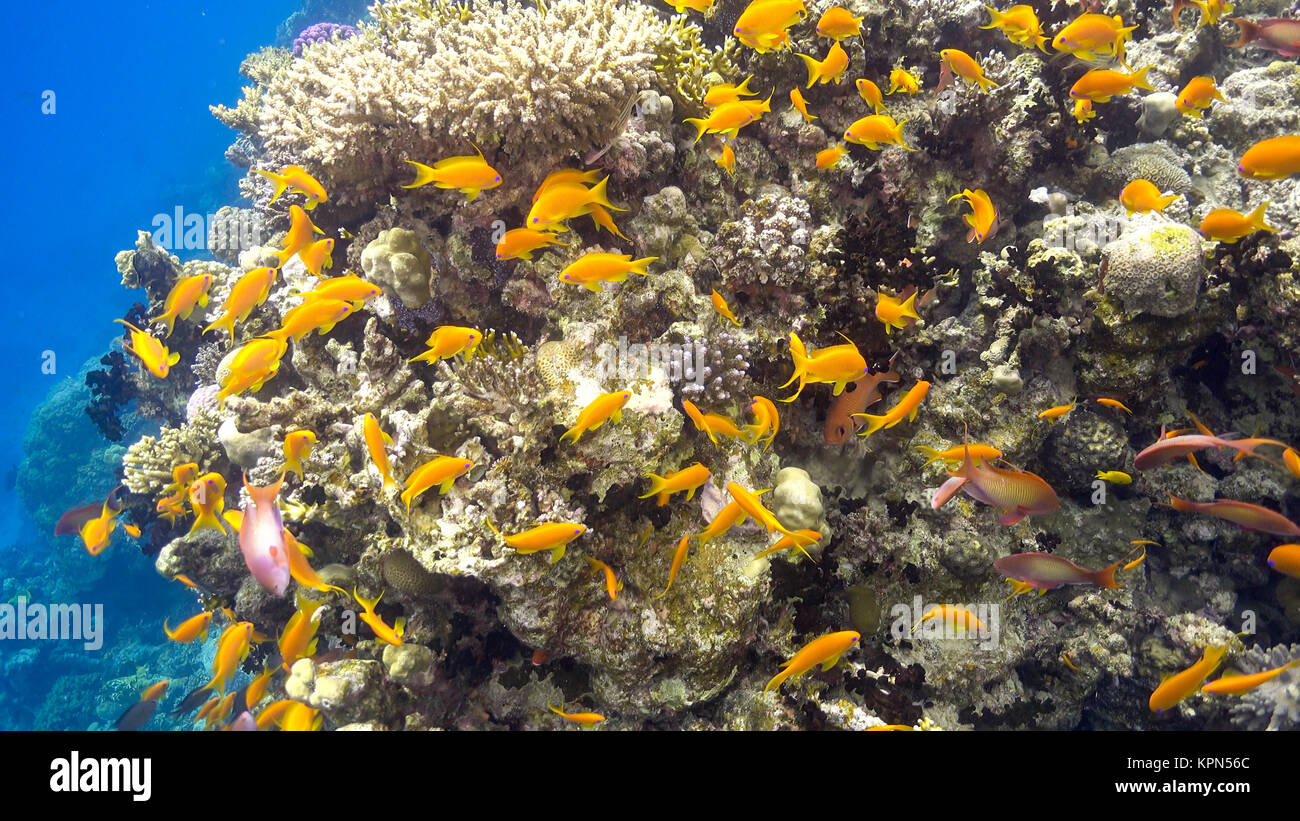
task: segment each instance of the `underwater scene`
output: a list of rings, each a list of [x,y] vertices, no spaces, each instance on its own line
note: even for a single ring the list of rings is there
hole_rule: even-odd
[[[16,12],[8,139],[23,200],[7,214],[12,236],[45,236],[43,252],[10,277],[8,429],[0,438],[0,730],[1297,730],[1300,716],[1300,2],[1286,0],[1049,0],[997,7],[972,0],[275,0],[260,3],[62,4]]]

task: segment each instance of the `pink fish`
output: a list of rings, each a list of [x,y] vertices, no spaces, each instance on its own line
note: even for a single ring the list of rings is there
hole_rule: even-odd
[[[1286,444],[1277,440],[1258,438],[1236,439],[1227,437],[1237,434],[1216,435],[1196,418],[1191,417],[1200,433],[1167,436],[1163,427],[1158,441],[1137,454],[1134,461],[1135,468],[1139,470],[1151,469],[1183,457],[1188,457],[1192,464],[1198,467],[1193,454],[1201,450],[1227,447],[1238,451],[1234,461],[1249,455],[1277,464],[1270,459],[1254,452],[1255,448],[1266,443],[1286,447]]]
[[[1099,570],[1087,570],[1062,557],[1047,553],[1031,552],[1010,555],[996,560],[993,564],[994,568],[1009,578],[1015,579],[1042,591],[1053,590],[1069,584],[1090,584],[1112,589],[1122,587],[1115,580],[1115,573],[1127,557]]]
[[[1181,512],[1195,512],[1213,516],[1229,521],[1245,529],[1269,533],[1281,536],[1300,536],[1300,527],[1279,513],[1260,506],[1234,500],[1218,499],[1211,503],[1196,503],[1181,499],[1170,494],[1171,504],[1165,505]]]
[[[939,488],[932,501],[932,508],[937,509],[947,503],[961,489],[974,499],[1005,511],[998,523],[1011,526],[1026,516],[1054,513],[1060,509],[1059,499],[1048,483],[1036,474],[1018,469],[1001,469],[985,464],[975,464],[970,454],[968,429],[964,435],[965,449],[965,460],[960,470],[948,472],[951,478]]]
[[[1240,18],[1229,18],[1240,28],[1241,38],[1232,47],[1240,47],[1253,43],[1263,48],[1276,51],[1280,55],[1286,57],[1300,56],[1300,19],[1272,18],[1263,20],[1256,23]]]
[[[256,580],[276,596],[284,596],[291,577],[289,556],[284,537],[284,532],[278,497],[284,474],[271,486],[255,487],[250,485],[245,474],[244,485],[249,497],[239,530],[239,542],[247,566]]]

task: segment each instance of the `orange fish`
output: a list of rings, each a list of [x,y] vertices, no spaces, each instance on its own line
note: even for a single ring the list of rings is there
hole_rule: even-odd
[[[857,346],[845,336],[848,344],[831,346],[809,353],[801,339],[791,331],[789,344],[795,372],[780,388],[784,388],[798,380],[799,384],[795,394],[779,401],[790,402],[798,398],[807,383],[834,383],[833,396],[840,396],[847,384],[862,379],[869,373],[869,369]]]
[[[808,643],[791,658],[783,664],[783,669],[766,684],[764,693],[780,685],[789,678],[798,677],[820,664],[823,671],[833,668],[844,653],[856,646],[860,638],[860,633],[853,631],[843,631],[824,635]]]
[[[589,557],[584,557],[594,570],[603,571],[605,579],[605,586],[611,600],[616,600],[618,591],[622,590],[623,584],[616,576],[612,568],[607,564],[599,560]]]
[[[416,179],[410,184],[401,186],[408,189],[419,187],[432,183],[438,188],[447,189],[457,189],[462,193],[467,195],[467,202],[473,202],[482,190],[495,188],[501,184],[502,178],[498,171],[488,164],[479,150],[475,145],[476,155],[456,156],[446,158],[437,162],[432,167],[409,160],[405,161],[416,167],[417,174]]]
[[[698,462],[688,467],[662,476],[651,473],[645,474],[651,481],[651,486],[648,492],[638,497],[642,499],[657,496],[657,506],[665,506],[672,494],[687,492],[686,500],[690,501],[698,488],[710,479],[711,473],[707,467]]]
[[[1145,179],[1136,179],[1129,183],[1122,191],[1120,195],[1120,202],[1126,208],[1127,214],[1156,212],[1161,213],[1171,204],[1182,197],[1178,194],[1171,194],[1167,196],[1162,196],[1160,189],[1153,183]]]
[[[1175,105],[1177,109],[1185,115],[1197,118],[1203,118],[1201,111],[1210,108],[1215,100],[1227,102],[1218,88],[1213,77],[1205,76],[1199,76],[1191,79],[1177,96]]]
[[[1248,215],[1244,215],[1232,209],[1222,208],[1212,210],[1204,217],[1198,230],[1206,238],[1230,244],[1259,231],[1277,233],[1278,229],[1266,224],[1266,212],[1271,203],[1266,201]]]
[[[835,166],[842,157],[849,152],[842,143],[838,143],[834,146],[823,150],[817,153],[815,159],[816,167],[823,170]]]
[[[832,45],[826,57],[820,61],[806,54],[796,53],[804,62],[808,72],[808,80],[806,88],[811,88],[816,84],[824,84],[833,81],[837,84],[841,83],[845,72],[849,65],[849,56],[837,39]]]
[[[208,291],[213,279],[210,273],[180,278],[171,289],[165,299],[163,313],[150,319],[151,323],[160,322],[166,325],[167,331],[163,338],[168,338],[173,332],[176,319],[188,319],[196,307],[208,305]]]
[[[301,166],[292,165],[284,168],[279,173],[256,169],[252,169],[252,173],[261,174],[274,182],[274,190],[270,203],[275,202],[287,189],[302,194],[307,198],[304,207],[308,210],[312,210],[321,202],[329,201],[325,188]]]
[[[1279,179],[1300,173],[1300,136],[1284,136],[1259,141],[1244,153],[1238,165],[1238,171],[1241,176],[1254,179],[1267,180]]]
[[[164,632],[170,640],[180,643],[189,643],[197,639],[206,641],[213,614],[208,610],[184,621],[174,630],[169,628],[167,620],[164,620]]]
[[[866,428],[858,434],[863,437],[869,436],[879,430],[891,428],[898,424],[906,418],[909,422],[914,421],[919,411],[919,406],[928,393],[931,383],[920,379],[902,398],[899,402],[884,415],[854,414],[854,418],[864,419]]]
[[[600,395],[585,407],[579,415],[575,425],[560,437],[561,442],[570,437],[575,445],[585,432],[598,429],[608,421],[616,423],[621,421],[623,408],[632,396],[631,391],[619,391]]]
[[[1077,99],[1088,99],[1095,103],[1109,102],[1113,97],[1130,93],[1138,89],[1155,90],[1146,77],[1152,66],[1146,66],[1130,74],[1108,69],[1093,69],[1083,75],[1070,90],[1071,97]]]
[[[166,378],[172,365],[180,361],[180,353],[173,353],[159,340],[122,319],[113,320],[125,326],[130,331],[131,345],[123,344],[123,349],[137,357],[145,368],[158,378]]]
[[[1228,649],[1228,645],[1206,647],[1199,661],[1186,670],[1166,678],[1153,692],[1149,700],[1149,710],[1159,713],[1174,706],[1197,691],[1205,680],[1217,669]]]
[[[943,91],[951,81],[953,75],[960,76],[977,85],[984,91],[1000,86],[985,76],[982,66],[969,54],[959,49],[947,48],[940,52],[942,63],[940,80],[938,90]]]

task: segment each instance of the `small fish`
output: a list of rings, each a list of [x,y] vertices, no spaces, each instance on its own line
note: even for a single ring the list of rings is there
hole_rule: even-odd
[[[1300,527],[1279,513],[1260,506],[1234,500],[1218,499],[1210,503],[1196,503],[1181,499],[1170,494],[1171,502],[1167,506],[1181,512],[1193,512],[1216,517],[1236,524],[1243,529],[1269,533],[1281,536],[1300,536]]]
[[[795,53],[803,60],[808,71],[808,80],[806,88],[811,88],[817,84],[824,84],[833,81],[837,84],[842,83],[843,76],[850,63],[849,56],[837,39],[832,45],[826,57],[820,61],[806,54]]]
[[[778,387],[785,388],[797,380],[799,384],[795,394],[779,401],[791,402],[798,398],[807,383],[834,383],[833,396],[839,396],[847,384],[861,379],[869,373],[869,369],[857,346],[845,337],[848,344],[825,347],[809,353],[801,339],[792,331],[789,342],[794,368],[794,372],[788,381]]]
[[[282,659],[282,670],[290,671],[295,662],[315,655],[317,647],[316,635],[324,609],[320,603],[304,595],[304,591],[300,588],[297,592],[297,608],[285,625],[276,643]]]
[[[252,486],[245,475],[243,481],[248,500],[244,507],[239,534],[240,549],[250,573],[272,596],[281,597],[285,594],[291,578],[288,549],[284,537],[284,529],[279,500],[279,493],[283,483],[284,473],[275,483],[264,486]]]
[[[1215,100],[1223,102],[1228,102],[1219,90],[1213,77],[1207,76],[1198,76],[1191,79],[1177,96],[1175,106],[1184,115],[1196,118],[1203,118],[1202,110],[1209,109]]]
[[[1132,415],[1132,411],[1120,401],[1112,398],[1099,398],[1095,400],[1102,405],[1120,410]]]
[[[138,358],[145,369],[160,379],[166,378],[172,365],[180,361],[180,353],[173,353],[159,340],[122,319],[113,320],[125,326],[130,331],[131,345],[123,343],[123,349]]]
[[[1139,556],[1135,559],[1125,564],[1122,569],[1125,571],[1129,571],[1138,567],[1146,558],[1147,554],[1145,548],[1143,547]]]
[[[223,696],[227,693],[228,687],[238,672],[241,664],[247,657],[251,648],[253,629],[252,623],[245,621],[233,623],[226,628],[219,639],[216,653],[212,661],[213,679],[206,685],[206,689],[218,688]]]
[[[734,177],[734,172],[736,159],[734,151],[729,143],[724,143],[720,153],[715,162],[730,175]]]
[[[151,323],[161,322],[166,325],[167,331],[163,338],[169,338],[173,332],[176,319],[188,319],[196,307],[208,305],[208,291],[212,283],[213,278],[211,274],[201,274],[180,278],[171,289],[165,299],[163,313],[149,319]]]
[[[672,585],[680,568],[687,556],[689,542],[691,538],[691,534],[686,534],[679,542],[674,552],[670,568],[670,573],[666,589],[652,598],[657,599],[666,596]]]
[[[283,341],[290,340],[296,343],[304,337],[316,332],[323,336],[333,330],[336,324],[351,315],[356,309],[353,303],[337,299],[318,299],[305,302],[291,309],[284,314],[280,327],[265,334],[266,338]]]
[[[820,664],[823,671],[833,668],[838,662],[843,654],[857,645],[861,637],[857,631],[842,631],[824,635],[808,643],[791,658],[783,664],[783,669],[766,684],[764,693],[778,687],[790,677],[797,678],[816,666]]]
[[[197,478],[189,487],[188,496],[192,512],[196,518],[188,534],[192,535],[204,529],[217,529],[224,533],[227,532],[220,517],[224,509],[224,495],[227,485],[223,475],[213,472],[209,472]]]
[[[1173,19],[1176,27],[1181,28],[1179,17],[1181,11],[1188,6],[1195,6],[1200,9],[1201,14],[1198,28],[1217,24],[1223,15],[1234,11],[1235,7],[1229,0],[1174,0],[1173,9]]]
[[[1203,219],[1198,230],[1206,238],[1230,244],[1260,231],[1277,233],[1278,229],[1268,225],[1266,221],[1266,212],[1271,203],[1266,200],[1247,216],[1232,209],[1222,208],[1212,210]]]
[[[734,499],[717,512],[704,531],[695,535],[699,539],[701,546],[707,545],[708,542],[723,535],[733,527],[744,522],[748,516],[739,503]],[[755,496],[768,492],[768,488],[754,493]]]
[[[836,145],[818,152],[815,157],[816,168],[825,170],[835,166],[844,155],[848,153],[843,143],[837,143]]]
[[[339,300],[351,303],[354,308],[359,308],[367,301],[384,293],[380,287],[355,275],[346,275],[327,279],[319,283],[315,288],[300,295],[305,300]]]
[[[393,477],[385,445],[393,445],[391,437],[381,429],[378,421],[373,413],[366,413],[363,419],[363,437],[370,456],[383,478],[383,493],[387,494],[390,488],[395,488],[398,484]]]
[[[483,190],[495,188],[501,184],[502,178],[499,172],[487,163],[481,152],[475,145],[476,155],[453,156],[439,161],[431,167],[411,160],[405,161],[414,166],[417,172],[416,178],[411,184],[400,186],[407,189],[416,188],[432,183],[438,188],[447,189],[456,189],[467,196],[467,202],[473,202]]]
[[[910,422],[915,420],[921,403],[928,393],[931,386],[930,382],[920,380],[884,415],[854,414],[854,418],[864,419],[865,427],[858,435],[864,437],[869,436],[880,430],[891,428],[906,419]]]
[[[1296,659],[1279,667],[1247,675],[1224,676],[1201,687],[1201,693],[1239,695],[1255,688],[1300,665],[1300,659]]]
[[[1153,183],[1148,180],[1139,178],[1132,181],[1123,189],[1120,195],[1120,202],[1126,209],[1127,215],[1131,216],[1136,213],[1148,213],[1153,212],[1161,213],[1171,204],[1182,197],[1178,194],[1162,195],[1159,188]]]
[[[968,448],[975,464],[994,461],[1001,458],[1003,454],[999,449],[988,445],[975,443],[967,445],[958,445],[942,451],[924,446],[916,446],[918,450],[929,457],[922,467],[926,466],[937,460],[956,462],[963,461]]]
[[[1252,43],[1260,47],[1277,52],[1280,56],[1289,58],[1300,56],[1300,20],[1284,18],[1271,18],[1253,22],[1240,18],[1230,18],[1240,29],[1240,39],[1230,46],[1236,49]]]
[[[309,456],[312,449],[317,442],[316,434],[309,430],[298,430],[286,434],[283,443],[283,452],[286,471],[294,471],[302,480],[303,476],[302,460]]]
[[[961,469],[949,472],[950,479],[937,490],[932,500],[932,509],[936,510],[948,502],[959,490],[963,490],[974,499],[1005,511],[998,523],[1008,526],[1014,525],[1026,516],[1052,514],[1060,509],[1059,499],[1049,484],[1039,476],[1028,471],[998,468],[991,465],[976,465],[967,450]],[[964,435],[963,444],[969,444],[968,428]]]
[[[718,444],[715,434],[723,435],[739,439],[746,439],[745,435],[730,419],[715,413],[704,414],[690,400],[683,400],[683,408],[689,418],[694,422],[696,429],[706,433],[712,443]]]
[[[623,408],[633,395],[630,391],[618,391],[600,395],[589,403],[580,413],[575,424],[560,437],[560,443],[570,437],[575,445],[585,432],[598,429],[608,421],[616,423],[621,421]]]
[[[1053,421],[1070,413],[1074,408],[1076,404],[1076,400],[1071,400],[1069,403],[1052,407],[1038,414],[1038,418]]]
[[[564,232],[568,230],[565,224],[568,220],[593,213],[593,209],[598,206],[615,210],[627,210],[614,206],[609,200],[607,194],[608,176],[589,188],[579,182],[568,181],[543,183],[526,219],[526,227],[541,231]]]
[[[371,601],[360,597],[354,587],[353,596],[364,611],[358,617],[369,626],[378,639],[392,645],[399,646],[403,645],[403,638],[406,619],[402,616],[396,620],[393,627],[389,627],[375,611],[375,608],[382,597],[383,593]]]
[[[446,494],[452,487],[457,479],[470,471],[475,464],[472,460],[451,456],[439,455],[416,468],[406,480],[405,488],[400,497],[404,503],[409,514],[412,502],[430,488],[437,486],[439,494]]]
[[[555,235],[550,233],[527,228],[516,228],[505,232],[495,249],[496,259],[500,260],[515,259],[531,260],[533,252],[539,249],[555,245],[565,246],[568,244],[559,242]]]
[[[920,83],[918,79],[904,68],[898,67],[892,70],[890,74],[890,81],[891,87],[888,94],[892,94],[900,92],[908,94],[915,94],[920,92]]]
[[[986,628],[982,621],[970,610],[957,606],[944,604],[933,607],[918,619],[909,632],[914,633],[923,623],[936,619],[953,626],[954,630],[984,632]]]
[[[1094,13],[1084,13],[1065,27],[1053,38],[1052,45],[1055,50],[1070,53],[1084,61],[1094,61],[1112,57],[1124,62],[1124,44],[1138,26],[1125,27],[1119,14],[1113,17]]]
[[[762,558],[777,552],[793,548],[797,550],[809,559],[815,563],[816,559],[805,549],[804,545],[820,543],[824,537],[819,531],[808,529],[795,530],[793,534],[784,536],[771,546],[756,555],[755,559]]]
[[[425,343],[429,350],[409,360],[413,362],[420,361],[432,364],[444,359],[449,359],[464,352],[467,360],[483,340],[483,334],[477,329],[459,326],[439,326],[430,334]]]
[[[1073,115],[1078,123],[1081,124],[1096,117],[1096,111],[1094,110],[1092,101],[1088,99],[1077,99],[1074,104]]]
[[[1115,484],[1127,485],[1132,483],[1132,477],[1128,474],[1122,471],[1116,470],[1104,471],[1098,470],[1094,477],[1098,479]]]
[[[1228,649],[1228,645],[1206,647],[1200,659],[1188,669],[1166,678],[1153,692],[1149,700],[1149,709],[1153,712],[1159,713],[1174,706],[1197,691],[1205,680],[1217,669]]]
[[[1285,544],[1274,548],[1267,557],[1267,564],[1276,571],[1293,578],[1300,579],[1300,544]]]
[[[683,14],[688,8],[705,14],[712,9],[714,4],[715,0],[664,0],[667,4],[672,6],[677,13]]]
[[[1283,136],[1264,140],[1256,143],[1244,153],[1238,164],[1238,171],[1241,176],[1252,179],[1267,180],[1281,179],[1300,173],[1300,136]],[[1300,41],[1296,45],[1300,49]]]
[[[741,322],[736,317],[723,296],[716,291],[716,289],[712,289],[711,294],[711,298],[712,304],[716,312],[721,316],[729,320],[736,326],[740,326]]]
[[[274,182],[274,191],[269,203],[273,203],[287,190],[302,194],[307,198],[303,207],[307,210],[313,210],[319,203],[329,201],[325,188],[301,166],[291,165],[282,169],[278,173],[264,170],[252,169],[252,173],[261,174]]]
[[[861,35],[861,23],[865,16],[854,17],[846,8],[838,6],[832,6],[825,11],[819,19],[816,27],[817,35],[839,41],[848,37]]]
[[[963,191],[949,198],[948,203],[961,198],[969,205],[973,211],[962,219],[970,226],[966,241],[980,243],[995,236],[1000,226],[998,211],[985,190],[962,189]]]
[[[904,302],[883,292],[878,292],[875,313],[876,318],[884,324],[888,335],[892,333],[892,329],[903,329],[908,327],[907,319],[920,319],[915,308],[915,290]]]
[[[594,712],[569,713],[565,712],[558,708],[548,704],[548,708],[553,712],[566,720],[586,726],[590,726],[607,720],[605,716]]]
[[[1122,586],[1115,579],[1115,574],[1126,560],[1127,556],[1104,568],[1094,571],[1082,567],[1060,556],[1039,552],[1029,552],[1002,557],[993,562],[993,567],[1005,576],[1021,583],[1020,587],[1039,590],[1043,592],[1074,584],[1090,584],[1109,589],[1116,589]]]
[[[324,234],[323,230],[316,226],[303,208],[295,204],[290,206],[290,227],[283,242],[282,249],[276,253],[278,260],[277,268],[282,267],[294,257],[312,245],[315,234]]]
[[[751,91],[748,84],[753,75],[748,75],[740,84],[724,83],[714,85],[709,88],[702,99],[704,106],[711,109],[716,108],[722,104],[739,101],[743,97],[757,96],[756,92]]]
[[[985,6],[991,16],[990,24],[979,27],[983,29],[1001,28],[1011,42],[1027,48],[1037,48],[1046,53],[1047,38],[1042,33],[1042,26],[1032,6],[1021,4],[1012,7],[1005,12],[1001,12],[989,6]]]
[[[611,567],[604,562],[590,557],[584,557],[594,570],[600,571],[604,574],[606,590],[609,595],[611,600],[616,600],[618,591],[622,590],[623,584],[617,577]]]
[[[941,77],[939,85],[939,92],[946,88],[953,75],[959,76],[977,85],[984,91],[1000,86],[985,76],[982,66],[970,55],[964,51],[957,49],[950,48],[941,50],[942,72],[947,79]]]
[[[206,642],[211,621],[214,614],[208,610],[183,621],[175,630],[170,629],[165,618],[164,623],[164,631],[169,640],[180,643],[190,643],[197,639]]]
[[[633,273],[644,276],[652,276],[645,268],[652,262],[657,261],[659,257],[651,257],[633,260],[631,254],[621,254],[589,252],[564,268],[560,275],[561,281],[579,285],[593,292],[603,292],[603,283],[614,282],[623,282]]]
[[[762,396],[753,396],[750,409],[755,420],[753,424],[745,425],[743,429],[749,436],[749,443],[754,444],[761,440],[765,443],[764,450],[769,449],[780,429],[780,421],[778,409],[770,400]]]
[[[1077,99],[1088,99],[1095,103],[1109,102],[1113,97],[1130,93],[1138,89],[1155,90],[1146,77],[1152,66],[1146,66],[1129,74],[1109,69],[1093,69],[1084,74],[1070,89],[1071,97]]]
[[[698,488],[710,479],[711,473],[707,467],[698,462],[690,466],[663,476],[647,472],[646,477],[651,480],[650,490],[637,498],[645,499],[657,495],[657,506],[665,506],[672,494],[687,492],[686,500],[690,502]]]
[[[807,108],[807,103],[800,90],[796,87],[791,89],[789,96],[793,107],[799,112],[806,123],[819,118],[810,114]]]
[[[489,519],[485,518],[485,522],[491,530],[509,546],[518,552],[526,555],[543,551],[552,551],[551,564],[556,563],[565,555],[567,544],[586,532],[586,526],[580,523],[568,522],[559,522],[545,523],[523,532],[508,536],[502,534]]]
[[[763,113],[770,112],[770,97],[761,102],[742,100],[721,104],[711,112],[707,118],[687,118],[683,121],[694,125],[697,129],[696,143],[706,134],[713,133],[723,134],[725,138],[735,139],[741,129],[761,119]]]
[[[806,17],[807,9],[805,0],[752,0],[739,16],[733,29],[733,35],[742,43],[761,53],[781,47],[788,43],[788,28]]]
[[[857,79],[856,84],[857,90],[864,101],[871,105],[876,114],[882,114],[887,112],[883,101],[883,95],[881,89],[873,81],[866,79]]]
[[[346,595],[346,591],[339,587],[325,583],[307,561],[307,556],[312,554],[310,548],[298,541],[286,527],[283,534],[287,552],[289,557],[289,566],[291,577],[303,587],[323,592],[335,591]]]
[[[221,408],[226,397],[239,394],[246,390],[258,391],[263,384],[277,373],[282,357],[286,353],[288,344],[285,340],[267,336],[254,339],[233,350],[223,362],[228,362],[227,372],[221,383],[221,388],[218,394],[218,404]]]
[[[882,143],[896,145],[910,151],[918,150],[904,143],[903,128],[906,123],[897,123],[890,115],[879,114],[866,116],[855,121],[844,132],[844,141],[865,146],[871,150],[879,150]]]
[[[335,243],[334,238],[325,238],[312,243],[299,252],[299,257],[309,272],[315,276],[320,276],[323,271],[331,268],[333,264],[332,253]]]
[[[132,523],[124,523],[123,526],[124,531],[134,538],[139,538],[142,534],[142,529]]]
[[[234,345],[234,326],[236,322],[243,322],[253,309],[263,304],[266,300],[274,283],[278,268],[263,267],[254,269],[242,275],[232,288],[222,307],[223,311],[221,316],[202,330],[205,335],[209,330],[225,328],[229,332],[231,344]]]
[[[775,515],[762,504],[758,497],[760,493],[752,491],[735,482],[729,482],[726,489],[743,512],[765,527],[768,532],[778,531],[785,535],[799,540],[803,539],[781,524]]]

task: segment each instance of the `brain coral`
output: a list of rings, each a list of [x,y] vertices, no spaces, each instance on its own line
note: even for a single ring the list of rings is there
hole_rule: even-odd
[[[1163,317],[1178,317],[1195,307],[1198,291],[1204,274],[1201,237],[1192,229],[1180,223],[1156,226],[1141,226],[1127,231],[1117,240],[1107,245],[1105,252],[1106,268],[1104,283],[1106,293],[1118,298],[1126,311],[1144,312]]]
[[[406,159],[431,163],[446,156],[473,152],[471,142],[483,148],[490,160],[510,169],[503,197],[534,186],[539,181],[519,168],[526,158],[547,171],[567,155],[604,144],[615,136],[627,101],[650,82],[655,43],[665,28],[648,7],[611,0],[556,0],[540,8],[510,0],[503,3],[474,3],[466,15],[442,15],[421,10],[420,4],[386,4],[384,24],[363,24],[360,36],[317,43],[272,80],[263,94],[255,132],[273,160],[305,163],[330,191],[331,200],[343,206],[373,203],[412,177]],[[398,26],[392,17],[406,7]]]

